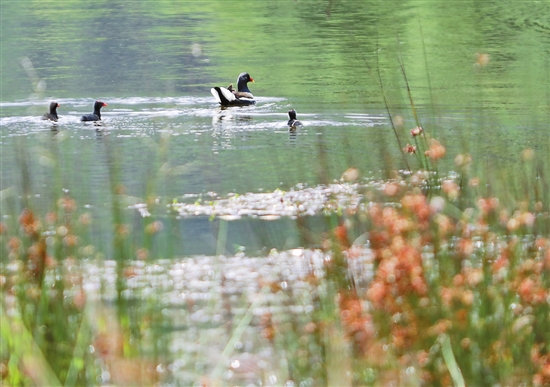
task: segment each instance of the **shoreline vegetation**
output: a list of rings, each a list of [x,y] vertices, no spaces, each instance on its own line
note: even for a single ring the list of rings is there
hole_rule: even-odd
[[[132,228],[120,203],[122,187],[114,183],[113,212],[118,213],[119,223],[114,224],[114,257],[103,257],[100,246],[85,243],[91,218],[66,192],[45,214],[29,206],[0,223],[0,237],[5,253],[1,266],[2,308],[2,353],[1,374],[7,385],[130,385],[202,380],[204,385],[260,380],[267,385],[274,376],[299,384],[318,385],[341,379],[348,385],[466,385],[473,382],[488,385],[544,385],[550,382],[549,335],[550,241],[548,237],[548,204],[541,162],[532,150],[524,150],[519,168],[525,173],[512,176],[521,196],[511,199],[509,189],[499,198],[495,176],[473,174],[474,161],[466,155],[454,156],[458,172],[447,178],[435,178],[436,161],[446,155],[442,144],[430,139],[423,156],[433,172],[400,173],[382,183],[358,184],[358,171],[349,169],[335,185],[349,194],[344,200],[324,185],[317,189],[325,196],[320,206],[332,231],[321,236],[313,247],[281,252],[273,250],[267,257],[255,258],[244,255],[155,260],[157,245],[154,239],[164,232],[163,221],[147,216],[139,229]],[[262,194],[282,204],[310,191],[297,189],[290,198],[280,191]],[[191,344],[205,340],[206,348],[176,349],[179,331]],[[225,336],[225,347],[198,333],[202,330]],[[417,126],[410,133],[414,138],[426,136]],[[173,202],[169,207],[181,214],[183,205]],[[238,348],[249,342],[249,351]],[[298,224],[303,216],[292,214]],[[257,359],[245,357],[256,351]],[[179,356],[189,356],[183,365]]]
[[[54,203],[37,208],[29,195],[24,152],[19,152],[23,192],[2,191],[3,208],[9,209],[0,224],[0,242],[4,252],[0,263],[1,311],[0,376],[6,385],[222,385],[226,384],[380,386],[550,385],[550,291],[550,259],[548,162],[531,149],[523,150],[516,170],[501,171],[497,166],[480,166],[467,154],[448,155],[444,144],[422,127],[407,83],[407,91],[416,125],[406,131],[402,118],[390,115],[390,121],[407,168],[400,171],[389,170],[385,181],[364,181],[355,167],[344,171],[340,181],[330,182],[323,174],[323,148],[319,146],[320,186],[300,187],[293,191],[243,195],[189,203],[160,201],[155,193],[156,175],[152,171],[143,203],[127,207],[117,168],[116,151],[109,150],[113,246],[105,257],[106,246],[95,245],[89,228],[94,216],[54,183],[53,189],[63,193]],[[200,216],[219,220],[218,245],[225,245],[228,222],[239,217],[289,217],[296,222],[304,248],[271,252],[265,257],[248,257],[244,254],[176,258],[171,255],[170,223],[176,216]],[[307,228],[304,217],[322,213],[328,232],[316,234]],[[456,170],[443,176],[438,170],[440,160],[453,157]],[[158,145],[158,164],[166,158],[166,137]]]

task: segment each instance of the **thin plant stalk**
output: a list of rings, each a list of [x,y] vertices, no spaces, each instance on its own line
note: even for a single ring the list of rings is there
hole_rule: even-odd
[[[363,61],[366,66],[367,70],[373,79],[375,79],[379,88],[384,101],[385,108],[394,134],[401,154],[408,171],[410,172],[411,170],[404,151],[391,114],[389,102],[384,91],[383,83],[380,72],[380,67],[378,63],[378,50],[376,51],[377,67],[377,76],[374,76],[372,69],[369,65],[365,57],[363,52],[357,42],[353,34],[349,33],[359,51],[360,54]]]
[[[430,98],[432,113],[432,117],[436,118],[435,117],[435,106],[433,94],[429,69],[428,62],[428,58],[423,31],[420,15],[418,15],[419,27],[420,34],[421,38],[423,53],[426,72],[426,76]],[[432,129],[435,137],[436,134],[437,126],[434,125]]]

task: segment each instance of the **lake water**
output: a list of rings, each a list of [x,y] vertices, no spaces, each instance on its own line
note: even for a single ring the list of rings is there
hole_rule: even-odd
[[[542,1],[489,0],[485,1],[361,1],[357,0],[179,1],[1,1],[0,214],[14,231],[21,208],[30,204],[40,216],[56,209],[56,201],[66,193],[77,200],[78,213],[88,212],[93,220],[88,231],[82,231],[73,255],[60,264],[75,282],[64,292],[64,304],[86,292],[86,309],[68,318],[74,326],[82,314],[90,327],[90,345],[78,347],[95,363],[84,372],[95,384],[154,384],[124,365],[138,365],[142,355],[165,385],[195,385],[220,384],[310,386],[351,378],[345,363],[350,356],[336,335],[335,296],[324,277],[331,257],[319,248],[327,231],[341,219],[318,212],[300,218],[294,216],[331,203],[338,207],[358,205],[360,185],[341,182],[340,177],[350,166],[360,170],[362,185],[392,176],[392,171],[420,168],[414,157],[403,159],[399,149],[412,140],[409,131],[417,125],[407,91],[406,77],[420,121],[428,136],[436,138],[447,148],[447,156],[437,165],[442,176],[453,173],[455,155],[468,152],[474,160],[472,177],[478,172],[507,178],[525,148],[533,148],[542,161],[550,151],[550,2]],[[258,100],[255,106],[220,109],[209,92],[214,85],[226,86],[245,70],[256,80],[249,87]],[[368,247],[355,246],[348,264],[358,294],[364,294],[373,274],[373,255]],[[109,375],[100,338],[118,342],[123,331],[130,357],[116,356]],[[102,126],[80,123],[80,115],[91,112],[95,100],[105,101]],[[112,239],[118,204],[122,208],[123,222],[130,230],[122,248]],[[287,110],[295,108],[304,125],[294,134],[287,132]],[[15,277],[24,264],[7,260],[2,245],[1,272]],[[60,103],[58,124],[40,120],[51,100]],[[272,322],[288,331],[272,341],[261,335]],[[368,368],[352,378],[376,383]],[[224,203],[227,213],[215,217],[208,211]],[[84,323],[76,327],[79,344],[87,334]],[[397,125],[398,142],[389,121],[388,111]],[[323,335],[310,327],[320,318]],[[409,380],[421,384],[414,366]],[[163,231],[149,237],[151,227]],[[54,283],[53,269],[45,281]]]
[[[99,220],[95,234],[109,234],[111,175],[116,173],[130,202],[142,202],[152,194],[164,202],[191,200],[209,194],[222,198],[231,193],[268,192],[291,189],[299,184],[311,186],[334,181],[350,166],[358,168],[364,177],[386,177],[389,170],[406,168],[389,122],[383,95],[393,116],[403,116],[403,127],[398,129],[402,146],[411,141],[409,131],[416,125],[400,63],[404,68],[424,130],[447,146],[448,157],[441,165],[442,173],[450,172],[457,153],[470,153],[481,166],[514,164],[520,151],[528,147],[547,153],[550,115],[550,41],[547,2],[451,2],[437,1],[391,2],[333,1],[231,2],[157,2],[153,8],[146,2],[111,1],[107,2],[39,2],[30,7],[18,2],[2,2],[1,188],[23,190],[25,169],[30,177],[29,196],[46,204],[66,189]],[[209,93],[211,86],[233,84],[241,71],[248,71],[256,81],[249,86],[259,102],[253,107],[221,109]],[[188,220],[192,238],[177,254],[214,253],[212,238],[216,236],[207,218]],[[106,101],[101,127],[79,122],[80,115],[91,112],[95,99]],[[294,135],[288,133],[286,112],[294,107],[305,126]],[[58,125],[39,120],[52,99],[60,103]],[[298,243],[238,241],[235,245],[251,245],[255,249],[293,247]],[[248,234],[249,225],[236,229],[235,235]]]

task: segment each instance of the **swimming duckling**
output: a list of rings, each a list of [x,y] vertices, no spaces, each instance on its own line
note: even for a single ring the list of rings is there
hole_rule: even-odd
[[[58,118],[57,112],[57,108],[60,107],[59,103],[55,102],[51,102],[50,105],[49,109],[49,113],[44,114],[42,117],[43,120],[49,120],[55,122],[57,122],[59,117]]]
[[[288,111],[288,113],[289,119],[287,124],[289,127],[289,131],[294,132],[295,132],[298,126],[302,126],[303,125],[298,119],[297,121],[296,111],[293,109],[292,109]]]
[[[107,103],[100,101],[96,101],[94,104],[94,112],[90,114],[86,114],[81,117],[81,121],[95,121],[93,122],[101,121],[101,113],[100,111],[103,106],[108,106]]]

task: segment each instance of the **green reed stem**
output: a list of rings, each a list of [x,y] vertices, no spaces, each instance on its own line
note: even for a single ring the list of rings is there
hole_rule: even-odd
[[[222,255],[226,254],[226,246],[228,230],[228,222],[225,220],[219,219],[218,222],[219,222],[217,243],[216,250],[216,256]]]
[[[429,69],[428,63],[428,59],[425,42],[422,25],[420,16],[418,15],[420,35],[421,37],[423,52],[425,66],[426,72],[426,76],[428,84],[428,88],[429,92],[432,111],[432,116],[435,120],[435,106],[433,94]],[[432,128],[434,136],[436,135],[437,126],[433,124],[433,128]]]
[[[418,113],[414,103],[410,86],[403,61],[400,55],[397,56],[402,74],[406,87],[409,100],[415,121],[417,127],[422,127]],[[423,155],[418,155],[420,161],[423,168],[430,171],[430,165],[427,159],[424,155],[424,150],[429,148],[428,146],[425,135],[420,136],[415,136],[415,143],[419,152]],[[424,139],[423,143],[424,147],[420,147],[420,145],[418,141],[418,137],[422,137]]]
[[[376,51],[377,69],[377,76],[374,76],[372,69],[368,63],[363,52],[361,48],[357,42],[353,34],[350,33],[350,35],[359,52],[364,63],[371,77],[376,80],[378,86],[382,95],[386,111],[401,154],[408,171],[410,172],[411,170],[404,151],[391,114],[390,105],[385,93],[384,89],[381,75],[380,70],[378,52],[378,46]]]
[[[84,369],[85,355],[86,350],[90,337],[90,327],[88,323],[87,309],[83,314],[82,319],[76,340],[72,358],[70,364],[65,382],[65,387],[71,387],[76,385],[79,373]]]
[[[452,379],[455,387],[465,387],[465,382],[453,352],[449,336],[444,334],[440,339],[442,353],[446,364]]]

